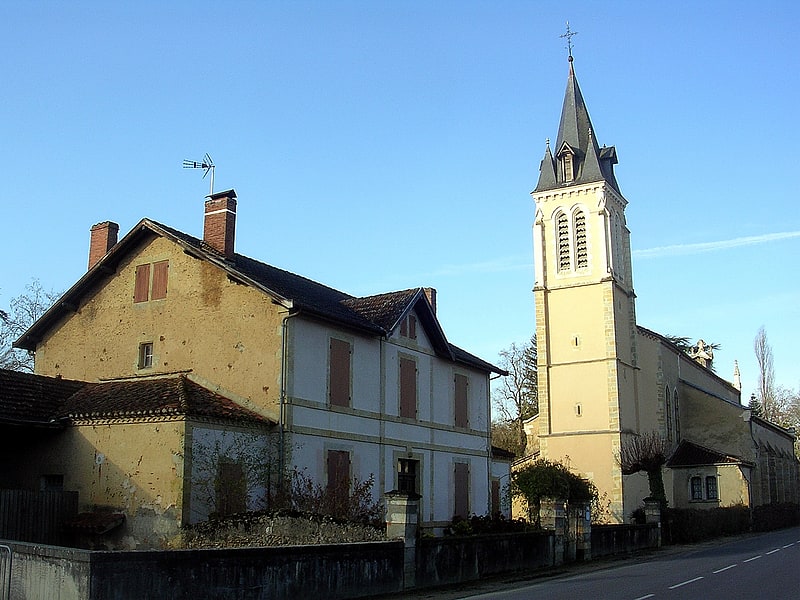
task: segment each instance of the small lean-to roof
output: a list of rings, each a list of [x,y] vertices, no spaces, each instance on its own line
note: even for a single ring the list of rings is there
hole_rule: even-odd
[[[734,464],[743,464],[747,465],[751,464],[739,457],[722,453],[696,444],[687,440],[682,440],[678,446],[666,463],[667,467],[674,468],[683,467],[681,468],[715,465]]]
[[[96,289],[101,279],[113,273],[124,256],[149,236],[160,236],[170,239],[181,246],[187,254],[212,263],[227,273],[228,277],[240,283],[257,288],[288,309],[312,317],[333,322],[371,335],[388,336],[398,324],[401,318],[411,310],[416,309],[437,353],[444,358],[458,361],[481,370],[503,374],[502,370],[448,343],[422,288],[358,298],[304,277],[239,254],[227,259],[201,240],[150,219],[143,219],[14,343],[15,347],[35,350],[37,342],[66,314],[80,306],[82,298]]]
[[[268,426],[274,422],[194,382],[185,375],[174,375],[159,378],[90,383],[0,369],[0,422],[15,425],[61,427],[68,421],[85,420],[182,416]]]
[[[271,425],[273,421],[237,404],[233,401],[198,384],[184,375],[159,378],[88,383],[64,402],[59,411],[58,417],[62,419],[81,420],[163,417],[175,416],[203,418],[261,425]]]
[[[53,377],[49,377],[4,369],[0,369],[0,423],[27,425],[59,426],[56,416],[60,407],[67,399],[87,384],[82,382]]]

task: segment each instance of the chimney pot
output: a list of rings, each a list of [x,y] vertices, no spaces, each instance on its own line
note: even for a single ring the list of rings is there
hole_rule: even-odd
[[[90,243],[88,269],[90,269],[98,263],[118,241],[119,224],[109,221],[105,221],[92,226],[90,232]]]
[[[237,198],[234,189],[212,194],[206,197],[204,224],[204,242],[209,246],[229,259],[234,256],[234,250]]]

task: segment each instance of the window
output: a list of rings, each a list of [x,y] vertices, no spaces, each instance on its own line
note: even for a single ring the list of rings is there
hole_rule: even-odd
[[[674,422],[675,440],[680,441],[681,430],[680,425],[680,420],[679,399],[678,394],[676,389],[673,394],[673,400]]]
[[[468,377],[457,373],[454,377],[455,393],[454,411],[455,415],[454,423],[456,427],[466,428],[469,426],[468,411]]]
[[[502,512],[501,497],[501,485],[500,480],[496,478],[491,478],[491,515],[496,515]]]
[[[350,452],[341,450],[327,450],[327,491],[334,503],[340,506],[345,502],[349,496],[350,486]]]
[[[672,421],[673,417],[672,412],[672,405],[669,388],[665,386],[665,405],[666,427],[666,435],[667,439],[671,441],[673,438],[673,425]]]
[[[401,336],[406,337],[410,339],[416,339],[416,325],[417,323],[416,316],[412,314],[408,314],[401,322],[400,331]]]
[[[469,517],[469,465],[466,463],[454,463],[454,516],[465,518]]]
[[[64,487],[64,476],[61,474],[47,474],[41,476],[40,483],[40,491],[63,491]]]
[[[706,499],[711,500],[718,500],[718,493],[717,480],[716,476],[706,476]]]
[[[150,264],[143,264],[136,267],[135,273],[134,296],[134,303],[139,303],[166,298],[168,277],[169,261],[165,260]]]
[[[139,345],[139,369],[150,368],[153,366],[153,342],[146,342]]]
[[[574,180],[574,166],[573,155],[567,151],[562,156],[562,162],[564,174],[564,182],[570,182]]]
[[[575,254],[576,269],[584,269],[588,267],[588,253],[587,240],[586,221],[585,214],[579,210],[574,215]]]
[[[558,272],[569,271],[571,267],[571,253],[570,244],[569,223],[566,214],[560,212],[556,219],[557,252],[558,256]]]
[[[695,476],[690,479],[691,491],[691,500],[702,500],[703,498],[702,480],[700,476]]]
[[[243,463],[222,457],[219,461],[217,468],[216,491],[216,512],[222,515],[227,515],[245,512],[247,508],[247,488]]]
[[[419,461],[411,459],[398,459],[398,474],[397,487],[398,491],[414,494],[417,493],[417,477]]]
[[[400,357],[399,362],[399,413],[401,417],[416,419],[417,403],[417,389],[416,364],[413,359]]]
[[[330,343],[329,368],[329,402],[331,406],[336,406],[349,407],[351,402],[350,386],[351,382],[351,344],[342,340],[331,338]]]

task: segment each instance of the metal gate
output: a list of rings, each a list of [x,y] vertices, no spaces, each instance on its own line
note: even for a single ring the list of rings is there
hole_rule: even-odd
[[[9,546],[0,544],[0,600],[10,600],[11,596],[12,559],[13,552]]]

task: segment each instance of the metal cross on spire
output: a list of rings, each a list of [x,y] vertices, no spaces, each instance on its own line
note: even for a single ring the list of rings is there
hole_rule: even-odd
[[[574,32],[570,30],[569,20],[566,23],[566,33],[559,37],[567,39],[567,44],[566,49],[567,47],[569,55],[568,58],[569,62],[573,62],[572,51],[573,45],[571,39],[574,36],[578,34],[578,32]]]

